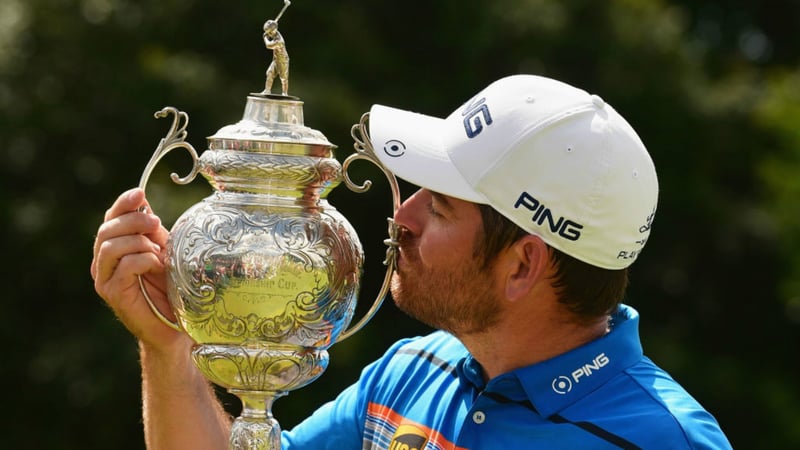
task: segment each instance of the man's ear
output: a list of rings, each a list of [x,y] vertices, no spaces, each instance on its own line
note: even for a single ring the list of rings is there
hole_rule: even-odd
[[[504,259],[505,279],[505,295],[508,300],[513,301],[524,298],[541,282],[546,275],[550,260],[549,247],[538,236],[528,235],[518,240],[508,249]]]

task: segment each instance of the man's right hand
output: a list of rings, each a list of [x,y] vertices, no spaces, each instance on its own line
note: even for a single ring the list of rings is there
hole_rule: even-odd
[[[113,310],[126,327],[147,347],[169,353],[174,347],[185,348],[189,339],[184,333],[177,332],[160,321],[150,309],[140,288],[139,279],[141,275],[149,296],[158,310],[170,320],[174,320],[166,295],[166,275],[163,262],[168,232],[161,224],[160,219],[149,211],[149,206],[141,189],[135,188],[121,194],[105,214],[104,222],[99,227],[93,249],[94,257],[91,266],[91,272],[97,292]]]

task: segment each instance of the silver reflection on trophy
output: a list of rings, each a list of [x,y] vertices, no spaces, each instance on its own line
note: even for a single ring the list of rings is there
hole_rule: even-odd
[[[176,322],[171,321],[153,305],[141,280],[140,286],[153,312],[170,326],[188,334],[196,343],[192,356],[199,370],[211,381],[240,397],[244,409],[232,426],[230,449],[280,449],[280,429],[270,410],[274,399],[314,381],[328,366],[327,348],[358,331],[375,313],[385,297],[395,262],[398,230],[390,218],[384,285],[364,318],[347,331],[354,313],[364,257],[358,236],[345,218],[325,198],[342,180],[357,193],[369,189],[369,181],[359,186],[351,181],[346,170],[354,160],[365,159],[377,165],[390,181],[395,211],[400,203],[396,179],[382,167],[373,153],[366,130],[366,115],[352,128],[356,151],[341,165],[334,157],[334,147],[323,134],[304,125],[302,101],[288,95],[288,57],[282,35],[277,30],[278,20],[291,2],[286,1],[278,17],[264,23],[264,44],[274,52],[264,92],[248,95],[243,117],[237,124],[225,126],[208,139],[208,148],[200,157],[186,140],[188,115],[169,106],[158,112],[156,117],[174,116],[168,135],[162,139],[141,178],[140,187],[145,188],[153,168],[167,152],[179,147],[188,150],[195,164],[185,178],[172,174],[173,181],[186,185],[200,172],[210,183],[214,192],[182,214],[171,229],[167,250],[168,296]],[[269,91],[276,76],[281,81],[282,95],[274,95]]]

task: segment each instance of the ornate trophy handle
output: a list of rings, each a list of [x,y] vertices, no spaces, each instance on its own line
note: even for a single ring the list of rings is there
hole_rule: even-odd
[[[173,107],[167,106],[153,115],[157,118],[165,118],[170,114],[174,115],[172,124],[165,137],[161,139],[152,157],[146,166],[139,183],[139,187],[144,191],[150,176],[155,167],[162,158],[173,149],[184,148],[189,152],[193,162],[192,170],[185,177],[179,177],[177,173],[172,173],[170,177],[175,183],[183,185],[190,183],[199,172],[199,159],[196,151],[191,144],[185,141],[187,136],[188,116],[185,112],[180,111]],[[168,326],[181,332],[180,326],[166,317],[154,304],[148,293],[142,277],[138,276],[140,289],[148,305],[155,316]],[[142,212],[147,208],[142,207]]]
[[[348,188],[355,192],[360,193],[367,192],[373,183],[369,180],[365,180],[363,184],[359,185],[353,182],[348,173],[348,169],[351,163],[356,160],[366,160],[371,162],[379,168],[389,181],[392,193],[393,207],[393,216],[401,204],[397,179],[379,160],[376,155],[369,136],[367,124],[369,113],[364,113],[359,122],[351,127],[351,135],[354,140],[355,153],[346,158],[343,164],[344,181]],[[382,304],[389,289],[391,278],[396,266],[396,260],[399,243],[400,228],[392,218],[387,218],[389,238],[384,240],[384,244],[388,246],[385,259],[383,263],[387,268],[383,283],[377,297],[369,310],[361,320],[340,335],[336,342],[340,342],[356,333],[373,317]]]

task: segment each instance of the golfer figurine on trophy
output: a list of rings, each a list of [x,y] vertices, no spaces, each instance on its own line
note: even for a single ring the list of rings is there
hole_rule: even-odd
[[[267,95],[271,94],[272,88],[276,75],[279,77],[281,85],[281,95],[288,96],[289,58],[284,39],[278,29],[278,21],[291,3],[289,0],[285,0],[283,8],[275,19],[268,20],[264,23],[263,30],[263,38],[266,48],[272,50],[273,54],[273,59],[266,72],[265,90],[261,93]]]

